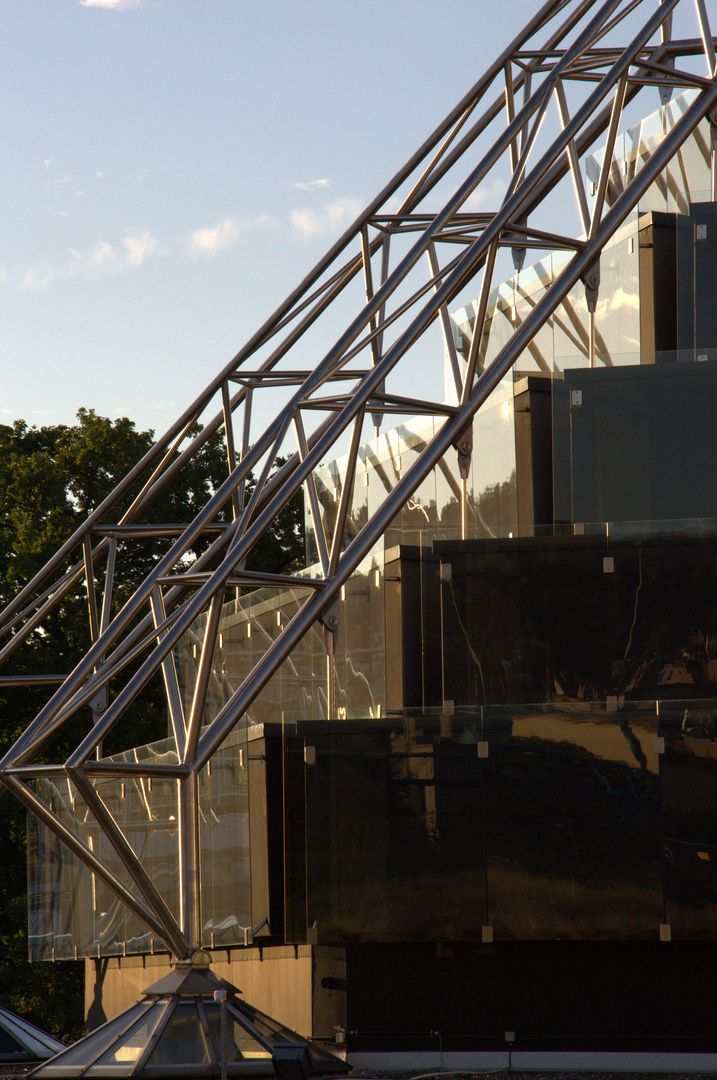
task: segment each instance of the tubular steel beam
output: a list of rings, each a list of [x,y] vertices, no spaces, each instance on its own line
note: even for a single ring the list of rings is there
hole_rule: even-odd
[[[443,457],[469,433],[473,416],[523,353],[550,369],[534,338],[574,286],[596,265],[603,247],[704,116],[715,119],[717,62],[704,0],[547,0],[477,83],[177,421],[0,614],[0,632],[10,637],[0,652],[0,664],[23,647],[49,616],[80,591],[83,575],[91,641],[85,655],[68,675],[34,672],[26,677],[6,676],[0,685],[60,685],[0,763],[0,780],[178,956],[200,944],[202,920],[197,786],[199,773],[305,635],[332,618],[340,590],[433,468],[441,468],[462,508],[462,534],[467,533],[466,496],[446,467]],[[160,776],[178,781],[182,909],[179,926],[90,779]],[[205,729],[202,725],[213,676],[213,660],[226,591],[249,587],[290,591],[298,611],[283,622],[262,656]],[[377,426],[391,412],[433,415],[436,433],[412,447],[412,463],[392,485],[386,475],[382,503],[371,502],[364,519],[350,520],[367,412]],[[511,246],[520,266],[526,248],[565,250],[566,263],[537,299],[524,295],[529,311],[484,370],[491,292],[499,250]],[[696,98],[625,183],[612,208],[605,207],[609,176],[624,110],[650,84],[666,91],[692,85]],[[163,679],[178,764],[92,760],[93,754],[158,672]],[[320,567],[314,577],[247,572],[244,561],[299,491],[312,510]],[[226,476],[191,522],[158,524],[145,518],[154,501],[213,440],[223,438]],[[133,894],[25,782],[40,778],[73,780],[134,884]],[[432,402],[412,385],[409,351],[434,323],[442,327],[458,405]],[[162,538],[168,543],[143,582],[118,611],[117,545]],[[36,763],[41,751],[99,692],[111,688],[110,704],[62,764]],[[205,618],[202,653],[188,693],[186,720],[173,652],[199,617]],[[563,235],[530,220],[569,178],[577,200],[579,228],[567,221]],[[471,342],[465,364],[455,348],[447,311],[480,280]],[[324,519],[315,470],[340,453],[347,454],[337,511]],[[594,207],[590,211],[580,169],[580,158],[607,134]],[[263,430],[255,431],[256,397],[266,386],[287,397]],[[474,213],[472,199],[490,191],[509,164],[508,186],[495,211]],[[363,274],[363,298],[343,318],[337,339],[330,320],[336,301],[354,303],[355,280]],[[697,36],[680,41],[672,38],[672,15],[689,8]],[[569,311],[565,332],[582,355],[595,355],[583,328]],[[329,340],[311,348],[317,363],[307,366],[305,336],[329,322]],[[709,78],[674,68],[677,57],[703,57]],[[554,94],[562,130],[546,135],[545,113]],[[600,44],[622,26],[633,28],[626,47]],[[103,600],[99,609],[93,580],[105,556]],[[450,195],[437,210],[431,205],[442,181],[450,179]],[[609,363],[604,343],[596,332],[597,358]],[[400,377],[399,394],[387,392],[387,379]],[[194,425],[211,408],[213,417],[199,432]],[[335,680],[330,674],[327,700],[334,709]]]

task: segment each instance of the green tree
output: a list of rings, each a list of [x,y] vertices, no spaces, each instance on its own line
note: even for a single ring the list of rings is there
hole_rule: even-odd
[[[0,428],[0,609],[40,569],[81,522],[94,510],[153,444],[153,431],[138,431],[128,418],[110,420],[82,408],[74,426],[29,427],[23,420]],[[4,869],[0,879],[0,1002],[61,1038],[77,1037],[83,1024],[83,963],[32,964],[27,963],[25,812],[17,801],[5,793],[0,796],[0,858]],[[3,667],[2,674],[63,673],[71,671],[89,646],[87,607],[82,584]],[[145,523],[188,523],[226,477],[226,461],[221,434],[210,437],[142,516]],[[249,554],[247,568],[269,572],[289,572],[303,563],[303,508],[300,495],[275,521],[265,541]],[[0,753],[4,754],[34,717],[47,697],[46,689],[0,686]],[[125,602],[166,548],[167,541],[154,539],[119,546],[114,606]],[[166,733],[165,701],[158,681],[156,694],[143,702],[134,741],[143,743]],[[141,479],[116,512],[117,521],[145,478]],[[64,734],[69,749],[75,732]]]

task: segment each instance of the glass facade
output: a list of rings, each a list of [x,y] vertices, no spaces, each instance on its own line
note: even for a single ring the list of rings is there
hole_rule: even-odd
[[[301,838],[287,847],[287,939],[318,942],[657,939],[662,925],[675,938],[714,937],[717,877],[715,867],[713,753],[716,704],[687,699],[675,701],[488,706],[445,713],[421,712],[363,725],[339,723],[294,734],[284,741],[285,773],[289,777],[292,814]]]
[[[114,895],[106,885],[90,873],[37,818],[28,818],[29,914],[29,953],[32,960],[118,955],[163,951],[166,947]],[[250,896],[251,884],[249,840],[246,729],[231,734],[199,777],[202,931],[205,944],[234,944],[244,940],[244,927],[251,924]],[[107,778],[94,783],[97,791],[177,920],[181,918],[179,870],[179,794],[177,781],[139,778]],[[97,852],[120,879],[129,886],[128,875],[106,836],[100,831],[86,805],[70,782],[35,781],[35,789],[61,819],[92,851]],[[168,742],[137,748],[113,759],[136,764],[150,759],[168,764],[176,762],[176,754]]]
[[[202,945],[243,944],[245,928],[266,914],[272,936],[291,942],[611,939],[715,938],[715,783],[710,779],[717,728],[717,496],[710,471],[717,447],[712,411],[717,389],[717,203],[713,202],[709,132],[703,122],[613,237],[600,258],[600,289],[591,314],[583,284],[571,289],[473,419],[473,457],[464,480],[453,450],[428,474],[342,589],[332,653],[318,624],[296,646],[200,777]],[[29,839],[31,954],[37,958],[147,951],[163,947],[33,819]],[[338,512],[347,466],[340,458],[314,471],[318,510],[306,507],[307,586],[245,590],[224,607],[204,718],[207,723],[227,704],[308,596],[322,544]],[[177,781],[104,780],[96,787],[179,919]],[[440,427],[440,419],[413,417],[379,431],[361,447],[344,534],[347,544],[398,483]],[[564,269],[569,253],[550,250],[491,292],[478,370],[491,364]],[[610,206],[692,99],[689,91],[617,139],[607,197]],[[70,785],[42,780],[36,787],[55,812],[122,876],[121,867]],[[174,657],[186,713],[204,639],[204,618],[181,641]],[[475,327],[477,300],[451,316],[459,363],[466,364]],[[177,760],[170,742],[127,752],[123,761]],[[600,154],[585,161],[588,181],[598,182]]]

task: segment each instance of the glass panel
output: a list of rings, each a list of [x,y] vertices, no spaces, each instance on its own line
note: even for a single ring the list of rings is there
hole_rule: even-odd
[[[556,519],[570,522],[658,520],[717,517],[717,493],[703,462],[717,452],[717,430],[712,422],[711,402],[717,389],[717,364],[671,364],[569,373],[555,402],[556,415],[564,413],[566,418],[555,443],[556,473]],[[567,485],[558,491],[559,467]]]
[[[130,1072],[145,1048],[154,1030],[164,1014],[164,1007],[155,1003],[153,1008],[126,1034],[119,1041],[97,1060],[92,1068],[87,1071],[89,1075],[105,1066],[126,1066],[126,1073]]]
[[[160,1065],[189,1065],[209,1063],[210,1059],[196,1004],[190,1003],[178,1002],[171,1016],[146,1064],[147,1068]]]
[[[119,1015],[88,1036],[81,1040],[63,1053],[61,1065],[62,1069],[72,1066],[85,1067],[94,1062],[101,1053],[120,1036],[122,1032],[127,1030],[148,1012],[156,1003],[144,1001],[139,1003],[130,1010]],[[53,1067],[44,1064],[43,1068]]]
[[[564,705],[485,709],[484,732],[490,747],[490,765],[485,778],[488,898],[490,916],[496,939],[655,939],[662,916],[658,758],[655,747],[656,719],[654,707],[610,714],[596,706]]]
[[[285,1027],[270,1017],[255,1009],[246,1002],[241,1002],[242,1009],[250,1018],[252,1023],[259,1033],[273,1043],[278,1042],[305,1042],[304,1037]],[[338,1063],[339,1061],[334,1054],[324,1050],[315,1043],[308,1043],[307,1048],[311,1061],[315,1064]],[[340,1065],[338,1071],[343,1071]]]
[[[676,938],[709,939],[717,937],[717,754],[717,710],[713,702],[685,701],[679,703],[660,701],[660,733],[665,739],[665,753],[661,760],[664,844],[665,921],[671,924],[671,935]]]
[[[462,706],[603,698],[610,691],[609,576],[603,572],[604,540],[580,537],[489,541],[470,541],[462,545],[436,544],[443,567],[441,578],[443,683],[444,697]]]
[[[233,730],[199,776],[202,937],[202,944],[211,947],[243,942],[243,928],[251,925],[251,884],[247,734],[246,725]]]
[[[291,805],[294,841],[289,856],[297,888],[285,898],[296,941],[301,933],[317,941],[481,939],[485,901],[483,838],[482,763],[475,748],[480,736],[477,717],[417,716],[381,723],[363,721],[360,728],[336,723],[324,730],[305,728],[291,742],[285,755],[285,776],[294,776],[292,788],[286,790],[287,805]],[[298,836],[296,791],[305,797],[305,838]],[[301,858],[305,860],[305,881],[301,871]]]
[[[303,738],[296,734],[296,721],[282,723],[282,750],[284,805],[283,809],[284,877],[284,934],[287,942],[305,942],[307,934],[306,883],[306,819],[304,771],[305,765],[305,750]]]
[[[71,856],[60,840],[33,815],[28,814],[28,922],[30,959],[34,961],[74,957],[76,948],[86,955],[96,955],[97,946],[92,903],[94,884],[92,875],[78,860]],[[34,790],[73,832],[83,835],[82,807],[78,808],[73,788],[67,780],[63,782],[40,780],[32,784]]]
[[[717,697],[717,612],[713,600],[717,586],[717,541],[709,539],[668,537],[643,540],[629,550],[625,545],[611,544],[610,550],[615,552],[615,579],[625,564],[624,589],[614,593],[616,600],[613,610],[613,668],[616,677],[615,692],[626,697],[668,699]]]
[[[228,1063],[244,1059],[271,1058],[271,1052],[247,1032],[229,1007],[225,1005],[224,1036],[222,1032],[221,1006],[208,1001],[203,1004],[214,1046],[216,1061],[222,1061],[222,1047],[224,1047],[225,1059]]]

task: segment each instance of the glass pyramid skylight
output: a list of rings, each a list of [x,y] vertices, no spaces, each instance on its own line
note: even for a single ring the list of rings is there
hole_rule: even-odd
[[[49,1058],[64,1049],[64,1044],[14,1013],[0,1007],[0,1062],[11,1062],[31,1061]]]
[[[277,1074],[272,1061],[276,1051],[290,1045],[306,1051],[309,1072],[314,1075],[346,1072],[349,1068],[341,1059],[311,1043],[239,999],[237,989],[209,971],[209,955],[201,949],[191,961],[177,963],[175,970],[144,991],[144,998],[31,1073],[39,1080],[64,1077],[143,1077],[220,1076],[223,1062],[228,1076],[272,1076]]]

